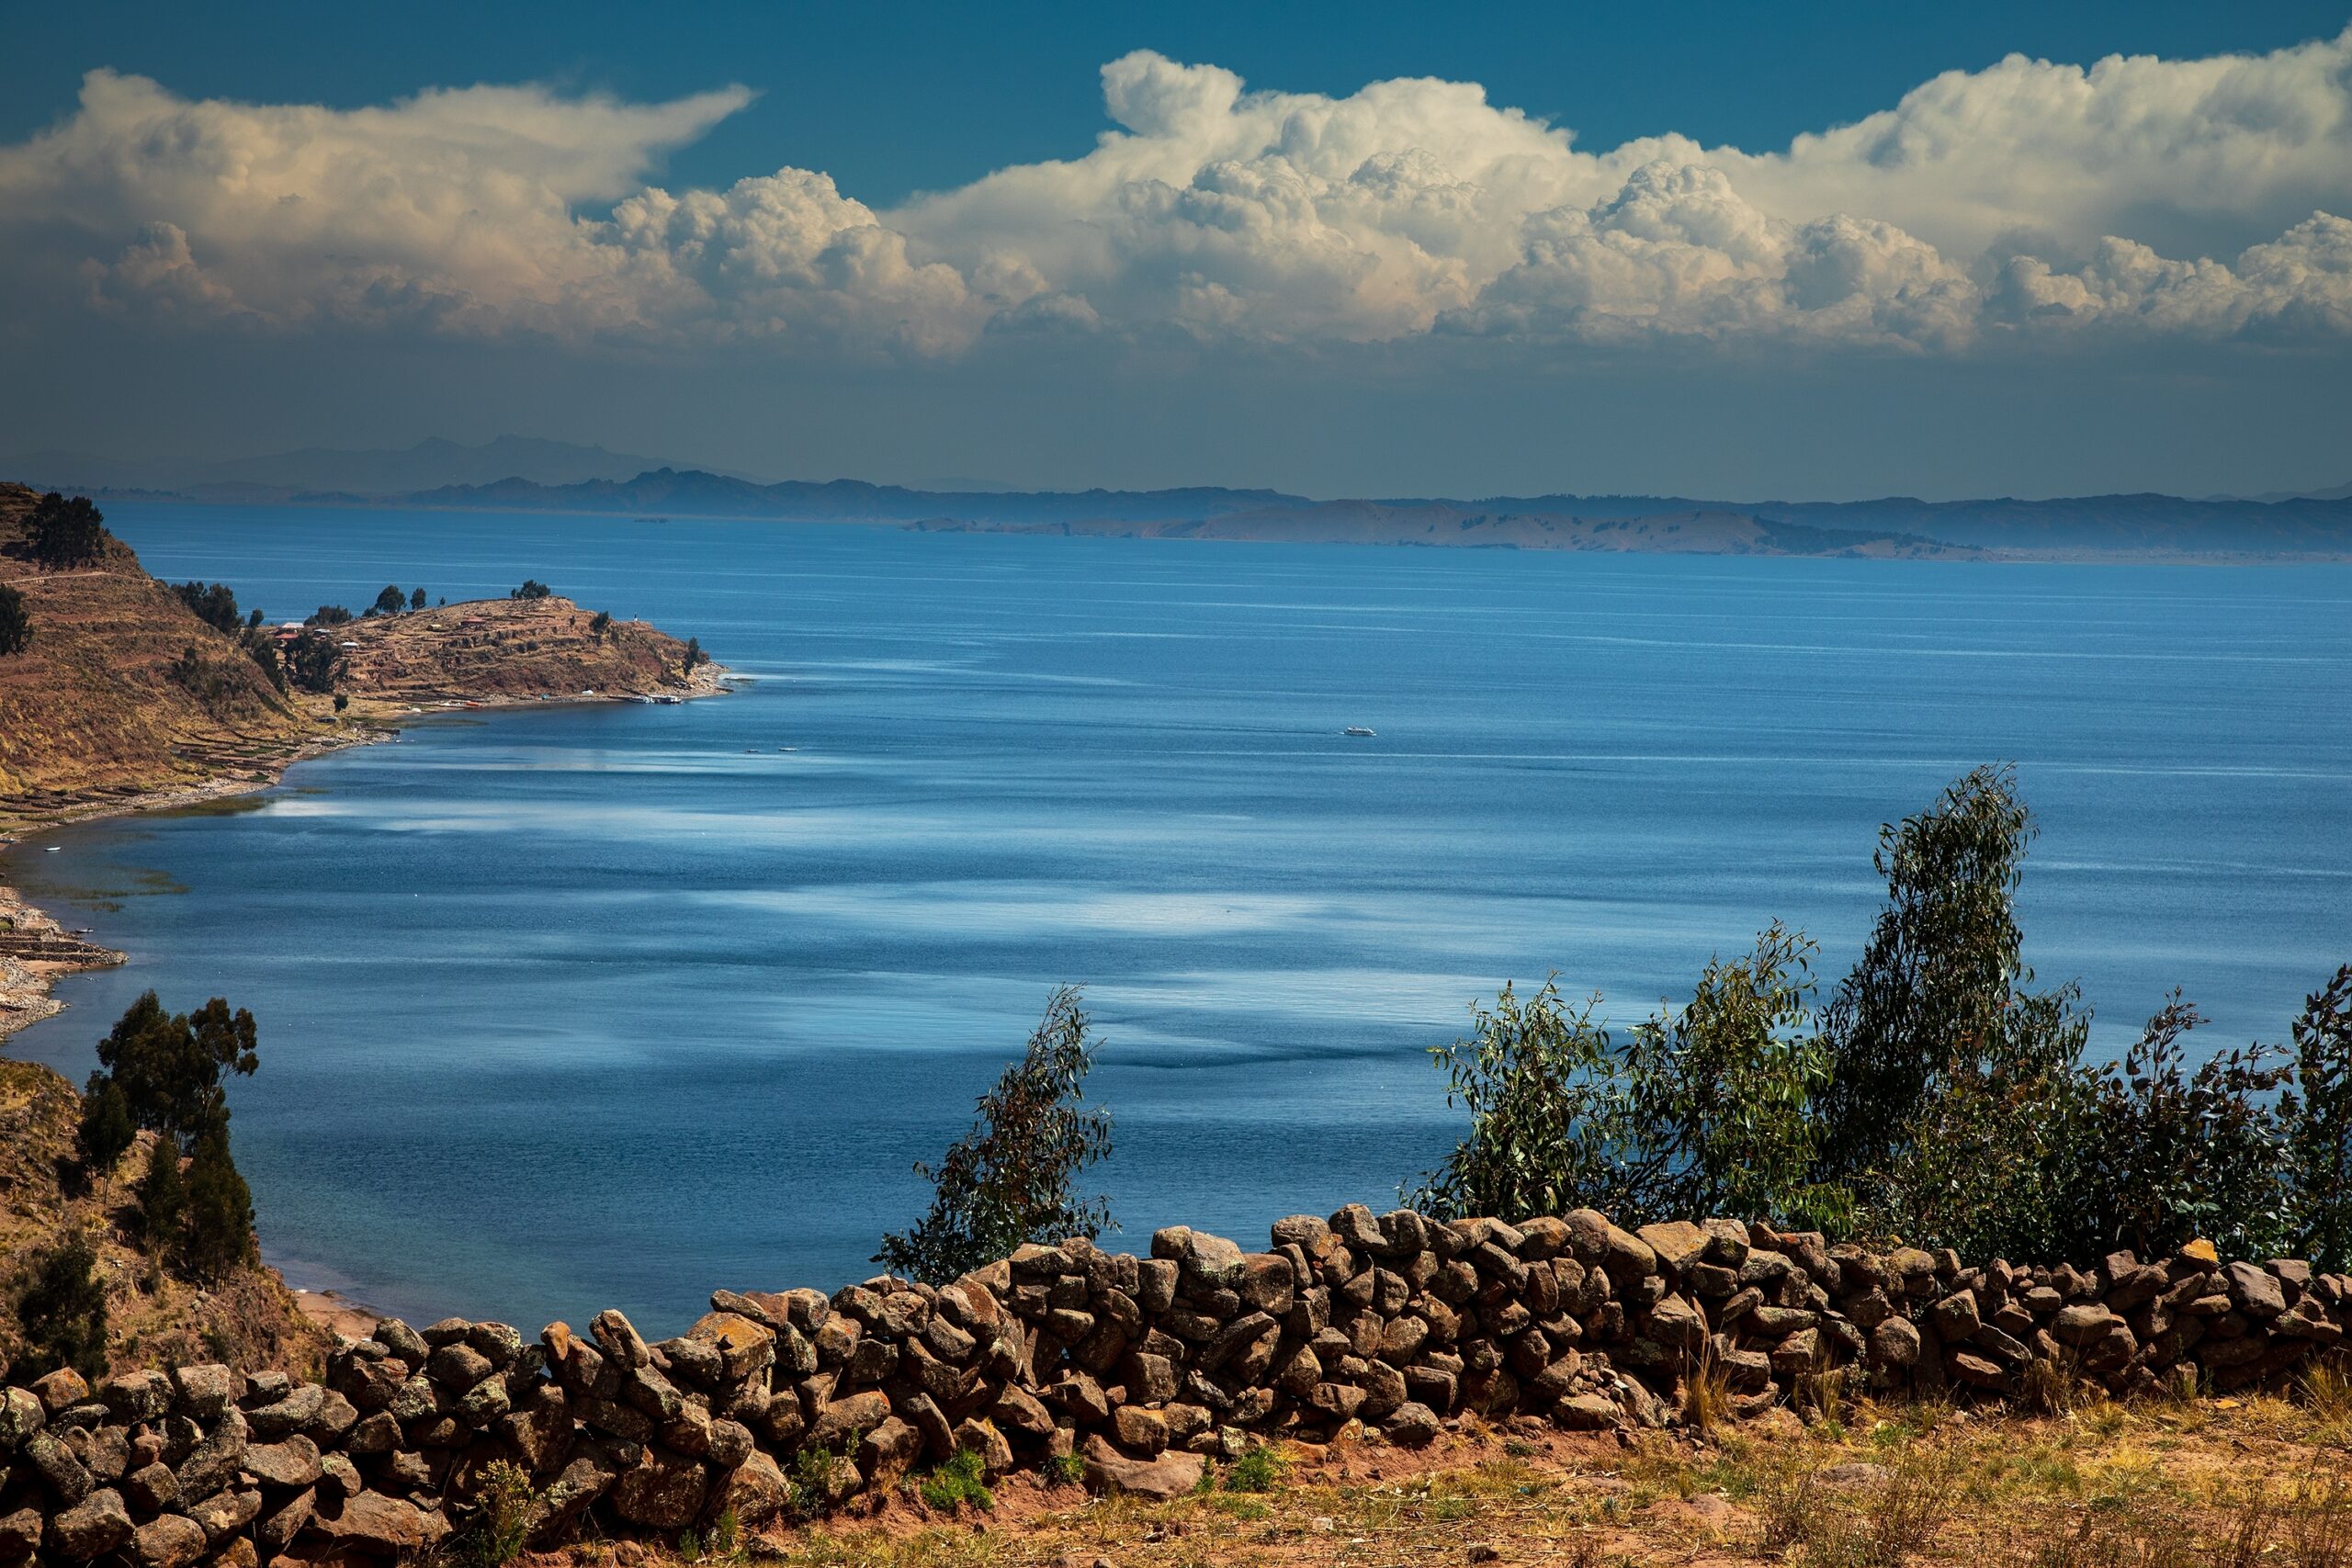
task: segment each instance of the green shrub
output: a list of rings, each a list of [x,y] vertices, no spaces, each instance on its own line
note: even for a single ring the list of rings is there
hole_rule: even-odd
[[[227,584],[191,581],[175,586],[175,592],[198,618],[225,634],[234,636],[241,628],[239,609],[233,590]]]
[[[250,1012],[240,1008],[232,1015],[225,999],[216,997],[188,1014],[166,1014],[152,989],[136,999],[96,1047],[99,1063],[121,1094],[136,1125],[190,1138],[227,1122],[223,1073],[249,1077],[257,1067],[257,1028]]]
[[[993,1509],[994,1500],[987,1483],[982,1455],[967,1449],[960,1450],[926,1475],[920,1483],[919,1494],[925,1506],[944,1512],[952,1512],[965,1504],[984,1511]]]
[[[1946,1091],[1994,1087],[2073,1063],[2087,1032],[2068,988],[2034,999],[2019,991],[2033,976],[2023,962],[2012,901],[2036,828],[2007,767],[1981,767],[1953,782],[1927,811],[1883,828],[1873,864],[1887,885],[1887,899],[1860,961],[1824,1009],[1819,1026],[1831,1055],[1832,1076],[1816,1109],[1825,1124],[1823,1163],[1830,1172],[1850,1179],[1894,1169],[1933,1128],[1936,1100]]]
[[[1431,1050],[1449,1080],[1449,1100],[1471,1110],[1472,1134],[1406,1199],[1430,1213],[1517,1218],[1591,1204],[1631,1224],[1689,1214],[1739,1213],[1809,1225],[1840,1225],[1852,1208],[1844,1188],[1812,1180],[1819,1129],[1811,1104],[1828,1074],[1825,1050],[1807,1032],[1811,943],[1775,923],[1747,957],[1730,964],[1712,960],[1686,1007],[1651,1017],[1621,1043],[1594,1021],[1598,997],[1571,1010],[1551,981],[1522,1001],[1507,984],[1493,1009],[1475,1008],[1472,1037]]]
[[[2323,989],[2311,995],[2291,1029],[2298,1093],[2290,1093],[2282,1101],[2289,1122],[2288,1157],[2298,1253],[2324,1271],[2352,1271],[2352,964],[2340,968]]]
[[[1048,1485],[1077,1485],[1082,1483],[1084,1476],[1083,1461],[1076,1452],[1049,1455],[1045,1461],[1044,1474]]]
[[[521,1555],[526,1546],[535,1496],[528,1472],[509,1460],[497,1460],[486,1466],[481,1475],[475,1500],[476,1515],[464,1540],[465,1556],[483,1568],[502,1568]]]
[[[2283,1053],[2261,1045],[2215,1054],[2189,1071],[2180,1042],[2202,1019],[2176,994],[2118,1064],[2106,1064],[2088,1076],[2090,1109],[2086,1126],[2073,1140],[2067,1207],[2093,1226],[2064,1250],[2083,1254],[2121,1245],[2144,1257],[2160,1257],[2199,1236],[2211,1239],[2225,1258],[2281,1256],[2298,1245],[2287,1190],[2282,1184],[2290,1126],[2278,1090],[2294,1077]]]
[[[796,1517],[806,1519],[819,1517],[830,1506],[836,1493],[840,1490],[844,1456],[819,1446],[802,1447],[794,1454],[788,1485],[788,1508]]]
[[[21,593],[10,584],[0,583],[0,658],[20,653],[30,645],[33,634],[31,619]]]
[[[87,1236],[76,1234],[40,1256],[15,1307],[23,1344],[8,1372],[13,1382],[25,1384],[61,1368],[71,1368],[95,1382],[107,1369],[107,1310],[104,1285],[96,1276],[96,1253]]]
[[[1689,1002],[1670,1016],[1656,1015],[1635,1029],[1622,1070],[1631,1085],[1633,1126],[1650,1131],[1638,1211],[1647,1218],[1721,1214],[1747,1214],[1796,1228],[1843,1229],[1851,1219],[1852,1199],[1843,1185],[1815,1179],[1822,1129],[1812,1106],[1829,1077],[1828,1050],[1809,1030],[1812,942],[1775,923],[1761,933],[1748,956],[1731,964],[1711,959]]]
[[[136,1188],[140,1233],[149,1247],[159,1255],[177,1241],[188,1204],[188,1191],[180,1168],[180,1149],[176,1138],[160,1134],[152,1144],[148,1164]]]
[[[256,1258],[250,1190],[231,1157],[226,1126],[210,1130],[198,1140],[187,1174],[187,1222],[181,1243],[183,1264],[191,1280],[214,1283]]]
[[[65,498],[56,491],[41,496],[29,518],[28,545],[32,558],[53,570],[96,561],[102,554],[107,536],[103,526],[103,516],[86,497]]]
[[[2176,994],[2119,1062],[2086,1063],[2088,1016],[2074,986],[2034,990],[2013,905],[2035,825],[2007,767],[1984,767],[1954,781],[1927,810],[1883,829],[1874,863],[1888,894],[1860,961],[1816,1014],[1811,1006],[1810,942],[1775,923],[1737,963],[1711,962],[1686,1006],[1637,1025],[1621,1043],[1597,1021],[1599,998],[1569,1009],[1551,981],[1524,1000],[1507,985],[1492,1009],[1475,1008],[1472,1036],[1431,1052],[1472,1120],[1467,1138],[1408,1198],[1434,1213],[1517,1218],[1589,1203],[1626,1224],[1719,1213],[1993,1256],[2090,1263],[2120,1247],[2154,1258],[2201,1235],[2233,1258],[2296,1254],[2337,1269],[2352,1255],[2352,965],[2307,1000],[2290,1053],[2262,1046],[2208,1055],[2192,1068],[2183,1042],[2201,1019]]]
[[[137,1125],[121,1089],[108,1074],[97,1070],[90,1076],[82,1102],[82,1111],[77,1131],[77,1151],[85,1173],[94,1178],[108,1175],[135,1139]]]
[[[203,656],[194,646],[187,646],[165,670],[171,679],[215,713],[235,705],[244,691],[231,672],[233,666],[224,666]]]
[[[1247,1493],[1262,1493],[1272,1490],[1280,1481],[1285,1466],[1271,1448],[1257,1444],[1249,1449],[1224,1469],[1221,1484],[1227,1492]]]
[[[945,1283],[1031,1241],[1098,1235],[1111,1223],[1105,1200],[1080,1200],[1071,1190],[1079,1172],[1110,1153],[1110,1117],[1082,1105],[1084,1081],[1098,1049],[1075,987],[1057,988],[1025,1053],[978,1102],[978,1117],[969,1134],[950,1147],[938,1168],[918,1162],[914,1169],[935,1186],[932,1209],[910,1232],[887,1234],[874,1260],[921,1281]]]
[[[346,660],[334,637],[313,628],[306,628],[284,647],[283,657],[286,677],[296,688],[320,695],[329,691],[345,671]]]

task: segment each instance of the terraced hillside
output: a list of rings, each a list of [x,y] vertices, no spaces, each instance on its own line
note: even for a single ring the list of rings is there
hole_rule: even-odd
[[[0,581],[21,595],[31,626],[30,643],[15,654],[0,654],[0,827],[7,815],[47,814],[242,773],[262,774],[321,734],[322,724],[280,693],[232,639],[197,617],[171,589],[149,577],[130,547],[108,536],[95,561],[61,570],[44,570],[28,558],[26,524],[38,498],[22,485],[0,484]]]
[[[356,703],[401,704],[439,700],[503,701],[668,694],[684,695],[708,690],[713,678],[707,663],[688,671],[688,645],[645,622],[603,618],[564,596],[529,599],[477,601],[356,621],[332,629],[344,660],[343,686]]]
[[[331,643],[334,667],[324,691],[279,690],[237,640],[199,618],[169,586],[149,576],[130,547],[108,536],[94,559],[64,569],[45,568],[32,558],[28,521],[40,499],[23,485],[0,483],[0,581],[21,596],[33,635],[23,649],[0,655],[0,835],[16,826],[155,806],[181,792],[210,793],[266,784],[300,755],[383,736],[378,725],[433,702],[484,704],[710,694],[719,672],[687,644],[642,621],[615,620],[559,595],[475,602],[368,617],[311,634]]]

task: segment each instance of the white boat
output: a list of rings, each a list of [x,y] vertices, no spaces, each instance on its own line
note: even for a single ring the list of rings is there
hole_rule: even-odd
[[[1347,737],[1372,738],[1376,736],[1376,731],[1371,728],[1360,726],[1350,726],[1343,732]]]

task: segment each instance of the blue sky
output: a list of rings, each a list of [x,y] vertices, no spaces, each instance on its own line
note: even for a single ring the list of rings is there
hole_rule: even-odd
[[[60,368],[0,394],[16,443],[143,455],[535,433],[767,473],[1034,484],[1267,482],[1324,493],[1640,489],[1726,495],[2265,490],[2340,483],[2352,387],[2352,12],[2318,6],[1500,7],[1352,6],[175,7],[99,4],[11,11],[12,95],[0,107],[0,343]]]

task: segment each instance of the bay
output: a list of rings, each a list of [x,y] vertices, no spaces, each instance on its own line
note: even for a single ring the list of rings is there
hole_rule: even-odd
[[[745,680],[737,695],[675,707],[566,705],[416,720],[398,742],[305,762],[250,808],[146,818],[42,833],[9,853],[5,874],[38,902],[131,954],[126,967],[66,981],[68,1010],[10,1044],[80,1080],[110,1019],[149,987],[177,1010],[220,993],[260,1018],[262,1070],[232,1089],[235,1139],[266,1247],[293,1277],[418,1319],[460,1313],[536,1325],[617,1304],[652,1333],[682,1328],[711,1288],[840,1284],[925,1201],[910,1162],[939,1154],[1061,982],[1082,983],[1107,1043],[1091,1090],[1115,1115],[1115,1154],[1093,1174],[1134,1244],[1178,1221],[1255,1241],[1275,1215],[1394,1200],[1461,1132],[1425,1051],[1461,1032],[1471,1000],[1552,972],[1628,1024],[1778,915],[1820,940],[1825,982],[1852,961],[1881,890],[1869,858],[1876,830],[1977,761],[2012,759],[2043,827],[2020,901],[2041,979],[2082,981],[2109,1052],[2178,984],[2211,1016],[2210,1046],[2282,1037],[2300,999],[2352,952],[2352,569],[2046,566],[1609,556],[939,535],[839,525],[115,504],[108,520],[160,577],[221,579],[275,619],[370,600],[387,581],[458,601],[539,577],[584,604],[693,636]]]

